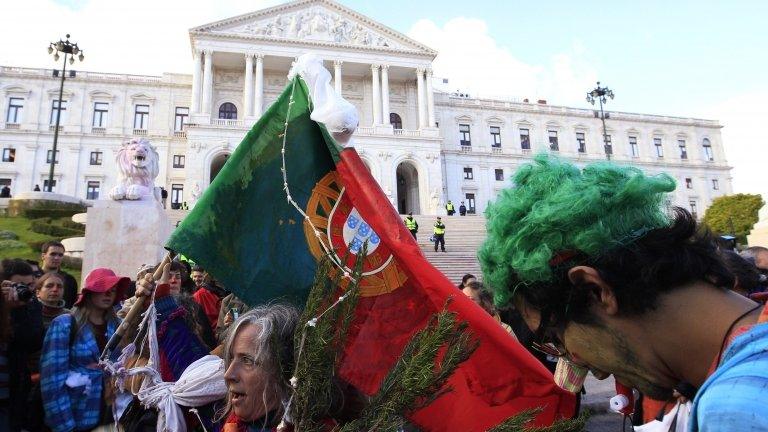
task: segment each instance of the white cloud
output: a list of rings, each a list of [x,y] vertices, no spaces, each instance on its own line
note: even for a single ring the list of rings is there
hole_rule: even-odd
[[[193,27],[240,14],[258,10],[275,3],[275,0],[253,0],[242,2],[218,2],[202,0],[150,0],[110,1],[86,0],[68,1],[66,5],[50,0],[24,0],[5,3],[0,19],[0,40],[4,41],[0,51],[0,64],[30,67],[60,67],[46,51],[48,44],[70,32],[73,40],[84,49],[86,60],[81,64],[76,63],[75,68],[92,71],[158,75],[164,72],[177,72],[190,73],[191,59],[188,30]]]
[[[437,50],[439,54],[433,64],[436,76],[450,79],[445,89],[451,91],[460,90],[476,97],[502,97],[538,99],[545,99],[554,104],[570,104],[583,102],[584,89],[594,84],[597,74],[584,59],[588,51],[581,41],[575,40],[568,51],[552,55],[548,64],[540,65],[526,63],[513,55],[511,49],[500,45],[489,35],[487,26],[483,20],[458,16],[448,21],[441,27],[427,19],[418,20],[408,33],[409,36]]]
[[[763,127],[768,116],[768,108],[764,101],[768,99],[768,89],[757,89],[752,91],[734,96],[713,107],[703,110],[704,117],[718,119],[723,126],[722,133],[727,159],[730,165],[734,167],[732,171],[734,193],[760,193],[768,201],[768,148],[768,140]]]

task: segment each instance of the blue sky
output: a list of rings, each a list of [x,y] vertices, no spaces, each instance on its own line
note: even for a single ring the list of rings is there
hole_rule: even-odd
[[[723,137],[737,192],[761,192],[768,198],[768,184],[762,175],[768,162],[762,126],[768,118],[768,84],[764,78],[768,69],[768,29],[768,1],[645,1],[641,2],[553,1],[418,1],[408,0],[366,1],[345,0],[342,4],[441,51],[435,63],[436,75],[450,78],[450,91],[458,88],[480,96],[546,98],[550,103],[587,107],[584,96],[598,78],[615,91],[616,97],[607,107],[613,110],[718,119],[724,126]],[[160,75],[164,72],[190,73],[189,39],[186,30],[191,27],[278,4],[273,0],[131,0],[27,0],[5,4],[0,19],[0,40],[14,41],[0,45],[0,64],[33,67],[53,67],[45,51],[48,42],[70,31],[86,50],[87,61],[81,68],[96,71]]]
[[[480,18],[486,22],[489,34],[502,46],[527,63],[544,64],[552,54],[566,50],[576,41],[586,49],[584,55],[599,74],[600,79],[615,90],[618,98],[610,104],[617,109],[665,114],[696,115],[704,107],[716,104],[732,95],[766,87],[764,70],[768,69],[768,29],[768,1],[741,2],[679,1],[610,2],[562,1],[531,2],[527,1],[505,2],[482,0],[463,2],[389,0],[385,2],[346,2],[349,6],[400,31],[407,32],[419,18],[428,18],[440,25],[457,16]]]

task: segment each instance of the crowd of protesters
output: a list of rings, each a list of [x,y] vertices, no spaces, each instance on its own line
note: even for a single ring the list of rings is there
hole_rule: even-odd
[[[294,331],[300,311],[284,304],[246,305],[202,268],[178,259],[158,269],[156,264],[141,267],[135,275],[118,275],[108,268],[97,268],[87,274],[79,291],[74,278],[60,269],[65,247],[53,241],[42,246],[41,265],[20,259],[6,259],[1,262],[0,331],[0,430],[57,432],[122,430],[131,431],[154,430],[159,413],[141,404],[135,395],[142,386],[142,379],[127,380],[126,389],[119,389],[98,362],[121,321],[142,297],[154,296],[157,306],[159,335],[156,342],[165,350],[159,367],[163,381],[177,381],[186,367],[211,352],[223,359],[228,393],[222,400],[201,407],[196,415],[184,413],[188,429],[236,431],[274,430],[280,422],[290,391]],[[585,263],[572,277],[592,287],[592,297],[580,299],[544,340],[540,328],[547,322],[541,313],[558,293],[554,292],[545,297],[529,289],[533,285],[517,281],[516,300],[497,309],[492,292],[472,274],[465,274],[457,288],[479,306],[478,313],[487,313],[553,372],[559,358],[579,364],[602,362],[606,370],[592,369],[595,374],[619,371],[641,380],[643,362],[651,362],[639,350],[637,364],[611,364],[609,360],[594,358],[576,344],[566,321],[576,314],[584,314],[593,305],[606,308],[595,321],[614,319],[609,316],[627,306],[616,306],[603,276],[613,284],[635,284],[614,272],[628,267],[621,257],[601,257],[600,265],[611,270],[592,272]],[[722,289],[718,298],[743,314],[731,320],[729,331],[711,336],[722,343],[713,364],[689,364],[683,374],[698,387],[724,362],[726,346],[756,323],[746,319],[761,310],[767,297],[768,249],[754,246],[739,252],[726,248],[709,235],[696,233],[694,221],[682,211],[671,227],[648,248],[683,247],[693,250],[679,265],[687,265],[685,284],[696,280]],[[638,423],[654,418],[671,396],[649,381],[636,381],[646,397],[660,399],[657,405],[645,403],[646,411]],[[129,360],[127,366],[147,365],[149,357],[140,349]],[[686,298],[702,307],[709,307],[701,296],[710,292],[703,290]],[[647,268],[656,268],[655,255],[649,252],[641,257]],[[607,347],[611,338],[591,327],[593,341],[604,340]],[[700,326],[696,336],[706,340],[707,326]],[[725,294],[725,290],[740,294],[742,301]],[[672,244],[675,238],[686,238],[682,246]],[[638,341],[649,337],[635,329]],[[670,277],[658,272],[657,279]],[[124,338],[135,338],[137,330]],[[736,403],[719,399],[716,403]],[[765,380],[755,385],[767,386]]]

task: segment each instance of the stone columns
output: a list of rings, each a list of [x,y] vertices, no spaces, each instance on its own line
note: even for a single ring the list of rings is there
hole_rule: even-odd
[[[388,65],[381,65],[381,92],[382,104],[383,118],[381,123],[386,124],[390,124],[389,118],[390,110],[389,90],[388,73]]]
[[[244,111],[243,118],[253,116],[253,94],[254,90],[253,81],[253,55],[249,53],[245,55],[246,65],[245,70],[244,98],[243,103]]]
[[[208,114],[212,113],[212,103],[213,81],[213,52],[210,50],[204,50],[204,64],[203,91],[202,105],[200,111]]]
[[[381,118],[381,93],[379,79],[379,72],[380,66],[375,64],[371,64],[372,82],[372,93],[373,115],[373,121],[372,123],[374,126],[382,123]]]
[[[417,88],[417,107],[419,123],[419,129],[426,127],[424,92],[424,76],[425,68],[416,68]]]
[[[256,57],[255,91],[254,116],[259,117],[261,116],[263,109],[263,90],[264,86],[263,80],[264,76],[263,69],[263,55],[259,53]]]
[[[202,79],[202,56],[199,50],[195,49],[193,52],[193,64],[192,95],[190,113],[200,113],[200,102]]]
[[[427,114],[428,122],[427,127],[431,128],[435,127],[434,95],[433,94],[432,82],[433,72],[431,68],[426,70],[426,82],[427,104]]]
[[[334,63],[334,88],[336,93],[341,96],[342,92],[342,67],[343,61],[336,60]]]

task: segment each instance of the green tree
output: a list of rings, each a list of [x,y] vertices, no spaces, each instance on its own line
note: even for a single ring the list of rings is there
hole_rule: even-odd
[[[760,195],[754,194],[736,194],[732,195],[719,197],[714,199],[711,206],[707,210],[704,216],[703,222],[714,232],[718,234],[729,234],[734,235],[739,243],[746,244],[746,236],[758,220],[758,211],[765,203]]]

